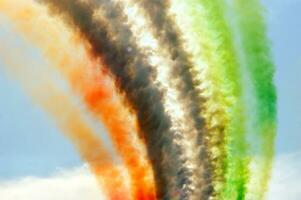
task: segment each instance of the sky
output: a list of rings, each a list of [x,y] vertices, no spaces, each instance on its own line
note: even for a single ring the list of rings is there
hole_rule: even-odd
[[[69,189],[83,190],[91,195],[91,199],[95,199],[100,196],[95,181],[84,165],[73,146],[63,135],[49,116],[38,106],[32,103],[31,99],[27,96],[18,83],[3,72],[3,64],[0,60],[0,159],[0,197],[8,197],[2,200],[12,200],[18,199],[13,194],[26,197],[26,190],[43,189],[45,182],[53,185],[51,194],[54,195],[52,199],[61,199],[57,195],[62,194],[62,187],[58,187],[62,181],[59,177],[63,177],[67,184],[69,180]],[[301,185],[301,133],[301,94],[300,90],[301,82],[301,41],[299,37],[301,33],[301,0],[262,0],[266,8],[266,13],[269,37],[271,42],[272,52],[276,67],[275,82],[278,95],[278,131],[276,141],[276,154],[268,196],[268,200],[297,200],[301,195],[301,190],[297,187]],[[47,199],[51,200],[51,197],[41,196],[22,198],[26,200]],[[0,26],[0,40],[4,38],[4,29]],[[78,179],[81,185],[70,184]],[[63,199],[77,199],[72,196]],[[27,183],[33,178],[32,184]],[[76,195],[79,200],[81,195]]]

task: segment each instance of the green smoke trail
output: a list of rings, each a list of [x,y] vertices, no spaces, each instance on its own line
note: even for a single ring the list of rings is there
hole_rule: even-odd
[[[190,26],[184,27],[184,34],[191,29],[189,36],[194,43],[190,45],[199,46],[199,51],[195,50],[194,57],[202,58],[200,62],[206,63],[208,73],[201,82],[208,81],[211,88],[208,88],[213,95],[213,101],[208,100],[208,104],[216,104],[226,116],[213,116],[217,113],[204,113],[205,116],[209,115],[208,119],[210,124],[210,118],[217,118],[219,126],[217,130],[211,129],[211,133],[208,134],[208,145],[212,154],[213,181],[214,187],[214,195],[216,199],[244,199],[246,191],[246,184],[248,180],[248,164],[245,123],[245,106],[243,100],[243,92],[240,68],[234,46],[233,36],[226,20],[226,6],[224,1],[220,0],[176,0],[174,6],[184,9],[185,15],[189,18]],[[181,15],[178,20],[186,16]],[[224,139],[215,139],[220,136]],[[192,49],[197,49],[197,47],[193,47]]]
[[[244,63],[247,67],[248,72],[253,85],[254,95],[256,99],[255,110],[256,113],[254,137],[258,138],[260,142],[257,147],[258,149],[255,154],[257,166],[251,177],[258,184],[253,184],[252,180],[250,181],[249,192],[250,198],[260,199],[264,199],[264,194],[267,188],[274,151],[274,141],[276,129],[276,92],[273,84],[274,66],[270,54],[269,42],[266,35],[266,28],[263,13],[263,9],[259,0],[234,0],[234,14],[240,37]]]
[[[217,51],[212,53],[218,54],[218,63],[215,64],[220,70],[224,72],[224,76],[230,87],[229,88],[232,92],[233,96],[236,97],[235,102],[229,106],[228,112],[230,113],[229,124],[225,126],[226,145],[227,155],[224,167],[226,167],[225,172],[225,184],[217,192],[221,195],[217,195],[217,199],[244,199],[246,183],[248,178],[247,169],[248,160],[245,156],[247,147],[245,141],[244,105],[242,99],[242,90],[240,76],[240,71],[233,45],[232,35],[225,18],[226,10],[225,2],[221,0],[201,0],[199,1],[203,6],[206,13],[207,11],[208,29],[212,35],[211,40],[217,44],[216,49]]]

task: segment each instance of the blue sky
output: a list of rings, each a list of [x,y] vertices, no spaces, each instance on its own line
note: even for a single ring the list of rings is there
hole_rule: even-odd
[[[38,106],[32,103],[31,99],[26,95],[16,82],[11,80],[0,70],[0,97],[1,101],[0,122],[1,131],[0,138],[0,163],[5,163],[0,166],[0,179],[7,178],[16,178],[21,176],[32,175],[43,176],[48,175],[58,168],[69,168],[81,164],[81,161],[70,142],[65,139],[49,116]]]
[[[41,109],[38,105],[33,103],[30,97],[18,81],[11,78],[4,70],[4,61],[0,58],[0,103],[1,107],[0,114],[0,163],[6,163],[0,165],[0,180],[13,179],[25,176],[49,176],[59,168],[71,168],[82,164],[81,160],[72,145],[61,133],[50,116]],[[5,50],[9,52],[2,56],[6,55],[10,56],[10,50],[14,51],[14,47],[17,54],[16,48],[21,50],[26,49],[25,57],[33,57],[35,62],[42,66],[47,65],[40,51],[29,43],[18,37],[10,25],[4,18],[0,18],[1,23],[5,26],[0,26],[0,41],[3,41],[2,45],[7,47],[5,41],[10,41],[11,48]],[[32,69],[32,73],[37,72]]]
[[[68,140],[64,138],[55,125],[51,118],[46,114],[37,106],[33,104],[20,87],[17,82],[12,80],[1,71],[3,67],[0,60],[0,103],[1,107],[0,112],[0,180],[13,179],[26,176],[48,176],[52,174],[59,168],[69,169],[83,164],[75,150]],[[275,83],[277,88],[278,98],[278,133],[276,143],[276,166],[281,165],[277,159],[283,159],[283,156],[288,155],[293,156],[295,171],[294,176],[301,175],[301,145],[300,147],[301,136],[300,132],[301,128],[301,41],[300,37],[301,35],[301,0],[262,0],[267,9],[266,13],[267,17],[268,29],[272,47],[272,52],[276,66],[276,70]],[[277,166],[273,173],[274,176],[281,175]]]

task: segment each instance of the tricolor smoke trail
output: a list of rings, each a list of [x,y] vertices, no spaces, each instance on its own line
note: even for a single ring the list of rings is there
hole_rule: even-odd
[[[99,181],[100,185],[108,199],[153,200],[157,199],[220,200],[264,199],[264,194],[267,187],[273,155],[273,148],[276,126],[276,95],[273,83],[273,63],[271,59],[264,18],[259,0],[243,1],[239,0],[57,0],[0,0],[0,14],[8,20],[15,31],[39,50],[59,77],[48,76],[48,70],[41,67],[37,74],[29,74],[34,59],[22,50],[8,55],[4,48],[13,48],[10,43],[4,42],[0,49],[0,58],[7,67],[7,71],[18,80],[35,100],[39,104],[55,118],[64,133],[72,141]],[[113,150],[108,147],[83,118],[85,113],[104,126],[113,146]],[[62,80],[71,91],[62,90]],[[80,98],[76,107],[72,102],[74,98]],[[24,56],[31,61],[23,66]],[[22,77],[21,73],[26,73],[26,78]]]

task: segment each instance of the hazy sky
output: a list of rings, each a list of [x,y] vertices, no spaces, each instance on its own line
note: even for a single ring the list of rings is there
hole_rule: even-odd
[[[70,168],[82,165],[82,162],[72,146],[62,135],[54,125],[53,121],[37,106],[31,103],[31,100],[24,93],[18,84],[3,73],[0,60],[0,103],[1,107],[0,112],[0,179],[4,180],[14,178],[33,175],[38,176],[48,176],[59,168]],[[266,14],[273,55],[276,66],[276,70],[275,83],[277,87],[278,99],[278,133],[276,143],[276,166],[273,173],[273,184],[277,184],[278,178],[282,176],[280,168],[282,167],[280,161],[285,160],[293,160],[293,166],[297,165],[293,177],[298,175],[301,179],[301,156],[300,152],[301,130],[301,19],[301,0],[262,0],[267,9]],[[0,41],[5,38],[5,30],[0,25]],[[282,187],[278,185],[273,185],[275,192],[277,187]],[[297,200],[293,195],[290,200]],[[289,158],[284,156],[289,155]]]

